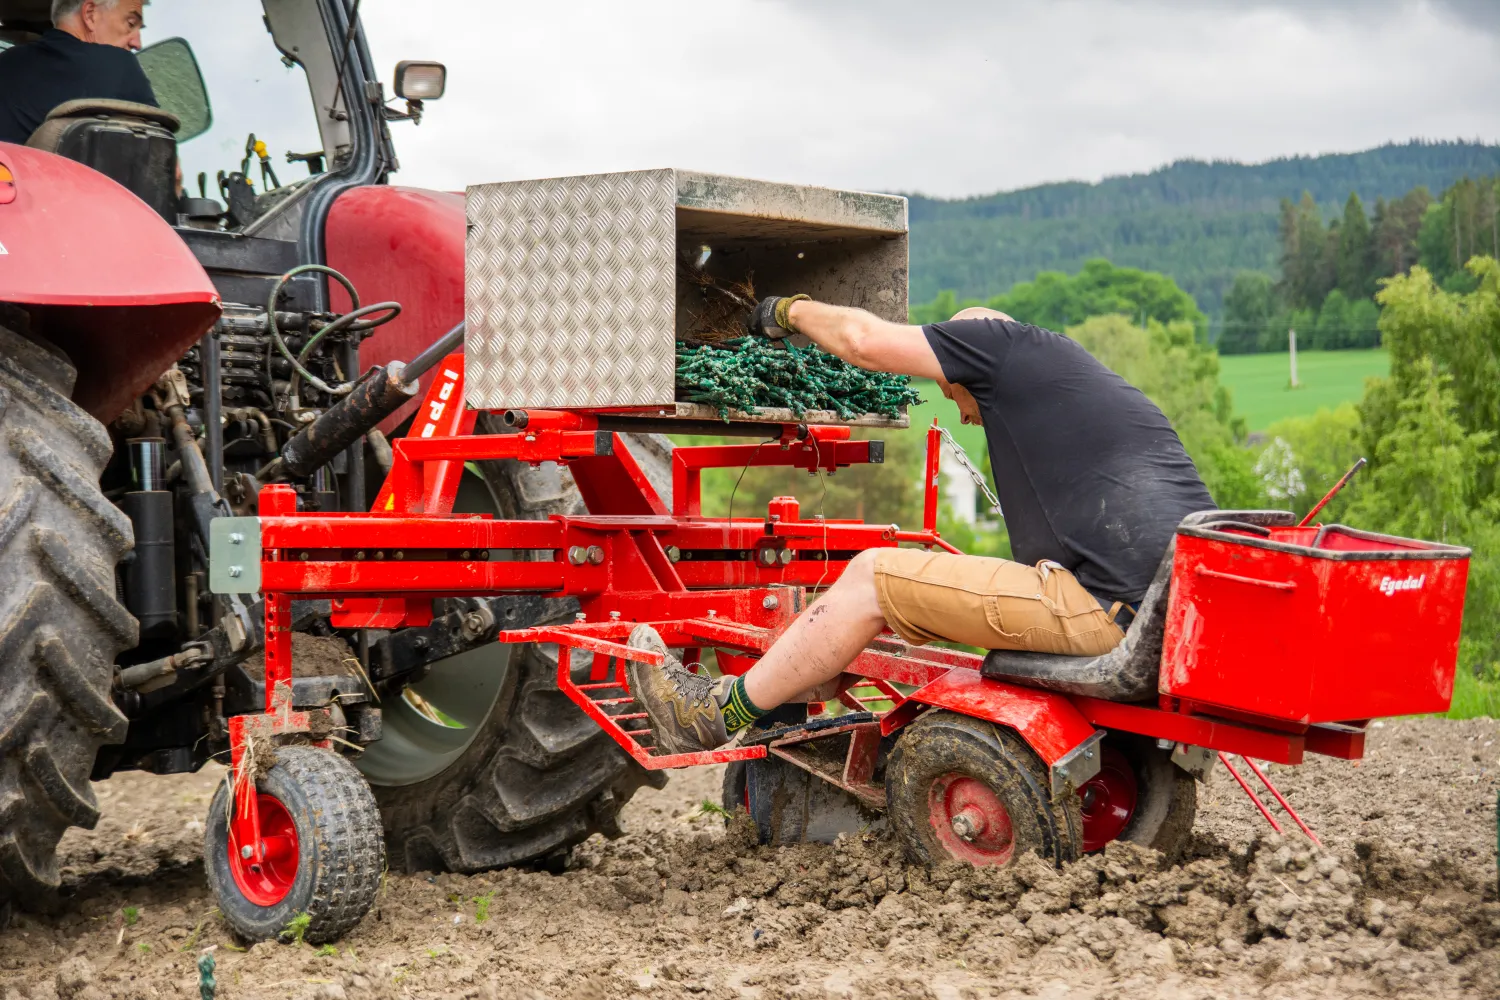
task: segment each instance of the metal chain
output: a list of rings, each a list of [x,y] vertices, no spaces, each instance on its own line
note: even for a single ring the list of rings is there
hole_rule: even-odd
[[[957,462],[969,475],[991,505],[991,510],[998,513],[1003,517],[1000,501],[985,479],[981,471],[974,465],[953,435],[946,427],[939,425],[938,429],[941,436],[950,447]]]

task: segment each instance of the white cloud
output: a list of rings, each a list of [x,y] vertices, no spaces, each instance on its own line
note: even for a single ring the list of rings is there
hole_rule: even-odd
[[[1067,178],[1090,179],[1148,169],[1181,157],[1259,160],[1281,155],[1349,150],[1415,137],[1500,139],[1500,39],[1480,8],[1392,0],[1378,5],[1113,2],[1102,0],[1049,3],[714,0],[647,0],[527,4],[449,0],[416,17],[407,2],[366,0],[362,9],[376,63],[388,74],[399,58],[440,59],[450,67],[448,96],[430,105],[422,126],[392,125],[403,167],[396,182],[451,189],[491,180],[671,165],[837,186],[965,195]],[[240,109],[250,98],[210,79],[222,121],[249,122]],[[158,24],[196,0],[157,0],[150,9]],[[274,64],[267,37],[246,31],[239,42]]]

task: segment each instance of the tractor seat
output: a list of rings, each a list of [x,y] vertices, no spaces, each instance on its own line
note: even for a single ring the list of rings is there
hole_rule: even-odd
[[[177,162],[175,134],[181,123],[176,115],[148,105],[107,99],[78,99],[56,106],[28,140],[26,145],[80,162],[111,178],[134,193],[170,222],[176,220],[177,194],[176,172]]]
[[[1122,641],[1111,651],[1091,657],[1009,650],[990,650],[983,662],[980,673],[985,677],[1060,692],[1123,702],[1145,701],[1156,697],[1175,548],[1175,534]],[[1295,524],[1294,514],[1283,511],[1227,511],[1213,510],[1193,513],[1184,518],[1180,526],[1198,526],[1219,522],[1235,522],[1265,527]]]

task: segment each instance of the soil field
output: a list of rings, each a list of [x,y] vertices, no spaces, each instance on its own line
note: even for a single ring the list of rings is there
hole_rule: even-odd
[[[1222,770],[1204,790],[1192,857],[1171,867],[1152,853],[1121,844],[1058,871],[1030,856],[1008,871],[908,868],[890,843],[871,833],[828,846],[764,849],[700,804],[719,799],[717,768],[678,773],[664,791],[642,790],[626,811],[624,838],[586,843],[563,873],[511,870],[469,876],[388,873],[374,911],[335,947],[264,943],[242,951],[217,919],[201,866],[202,818],[220,771],[176,778],[125,774],[96,786],[104,815],[95,831],[72,831],[63,842],[63,895],[46,914],[17,915],[0,937],[0,1000],[198,997],[196,956],[213,949],[221,998],[514,998],[520,1000],[880,998],[1127,998],[1500,997],[1500,903],[1496,900],[1495,803],[1500,781],[1500,727],[1493,719],[1388,721],[1372,731],[1367,758],[1358,764],[1314,758],[1301,768],[1273,768],[1273,775],[1328,846],[1320,852],[1302,838],[1275,838]]]

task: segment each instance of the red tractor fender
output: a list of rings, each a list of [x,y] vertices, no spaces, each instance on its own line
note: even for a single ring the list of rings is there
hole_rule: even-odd
[[[79,371],[73,399],[93,416],[107,422],[128,406],[212,326],[220,312],[219,297],[208,275],[173,229],[139,198],[105,175],[74,161],[20,145],[0,143],[0,301],[27,306],[35,331],[67,353]]]
[[[464,195],[411,188],[376,185],[350,189],[335,201],[326,224],[325,242],[327,262],[351,280],[365,304],[387,300],[399,301],[404,309],[399,317],[385,325],[361,346],[361,366],[409,359],[464,319],[465,220]],[[333,307],[342,311],[350,307],[347,295],[336,282],[330,282]],[[415,406],[413,401],[380,425],[388,431],[403,420]],[[423,377],[423,392],[435,375],[435,371]]]
[[[900,706],[882,718],[882,735],[888,735],[905,726],[930,706],[999,724],[1016,732],[1050,769],[1053,795],[1059,795],[1070,786],[1074,791],[1099,770],[1100,755],[1098,744],[1105,733],[1092,725],[1065,694],[1024,687],[982,677],[977,670],[955,666],[915,691]]]

